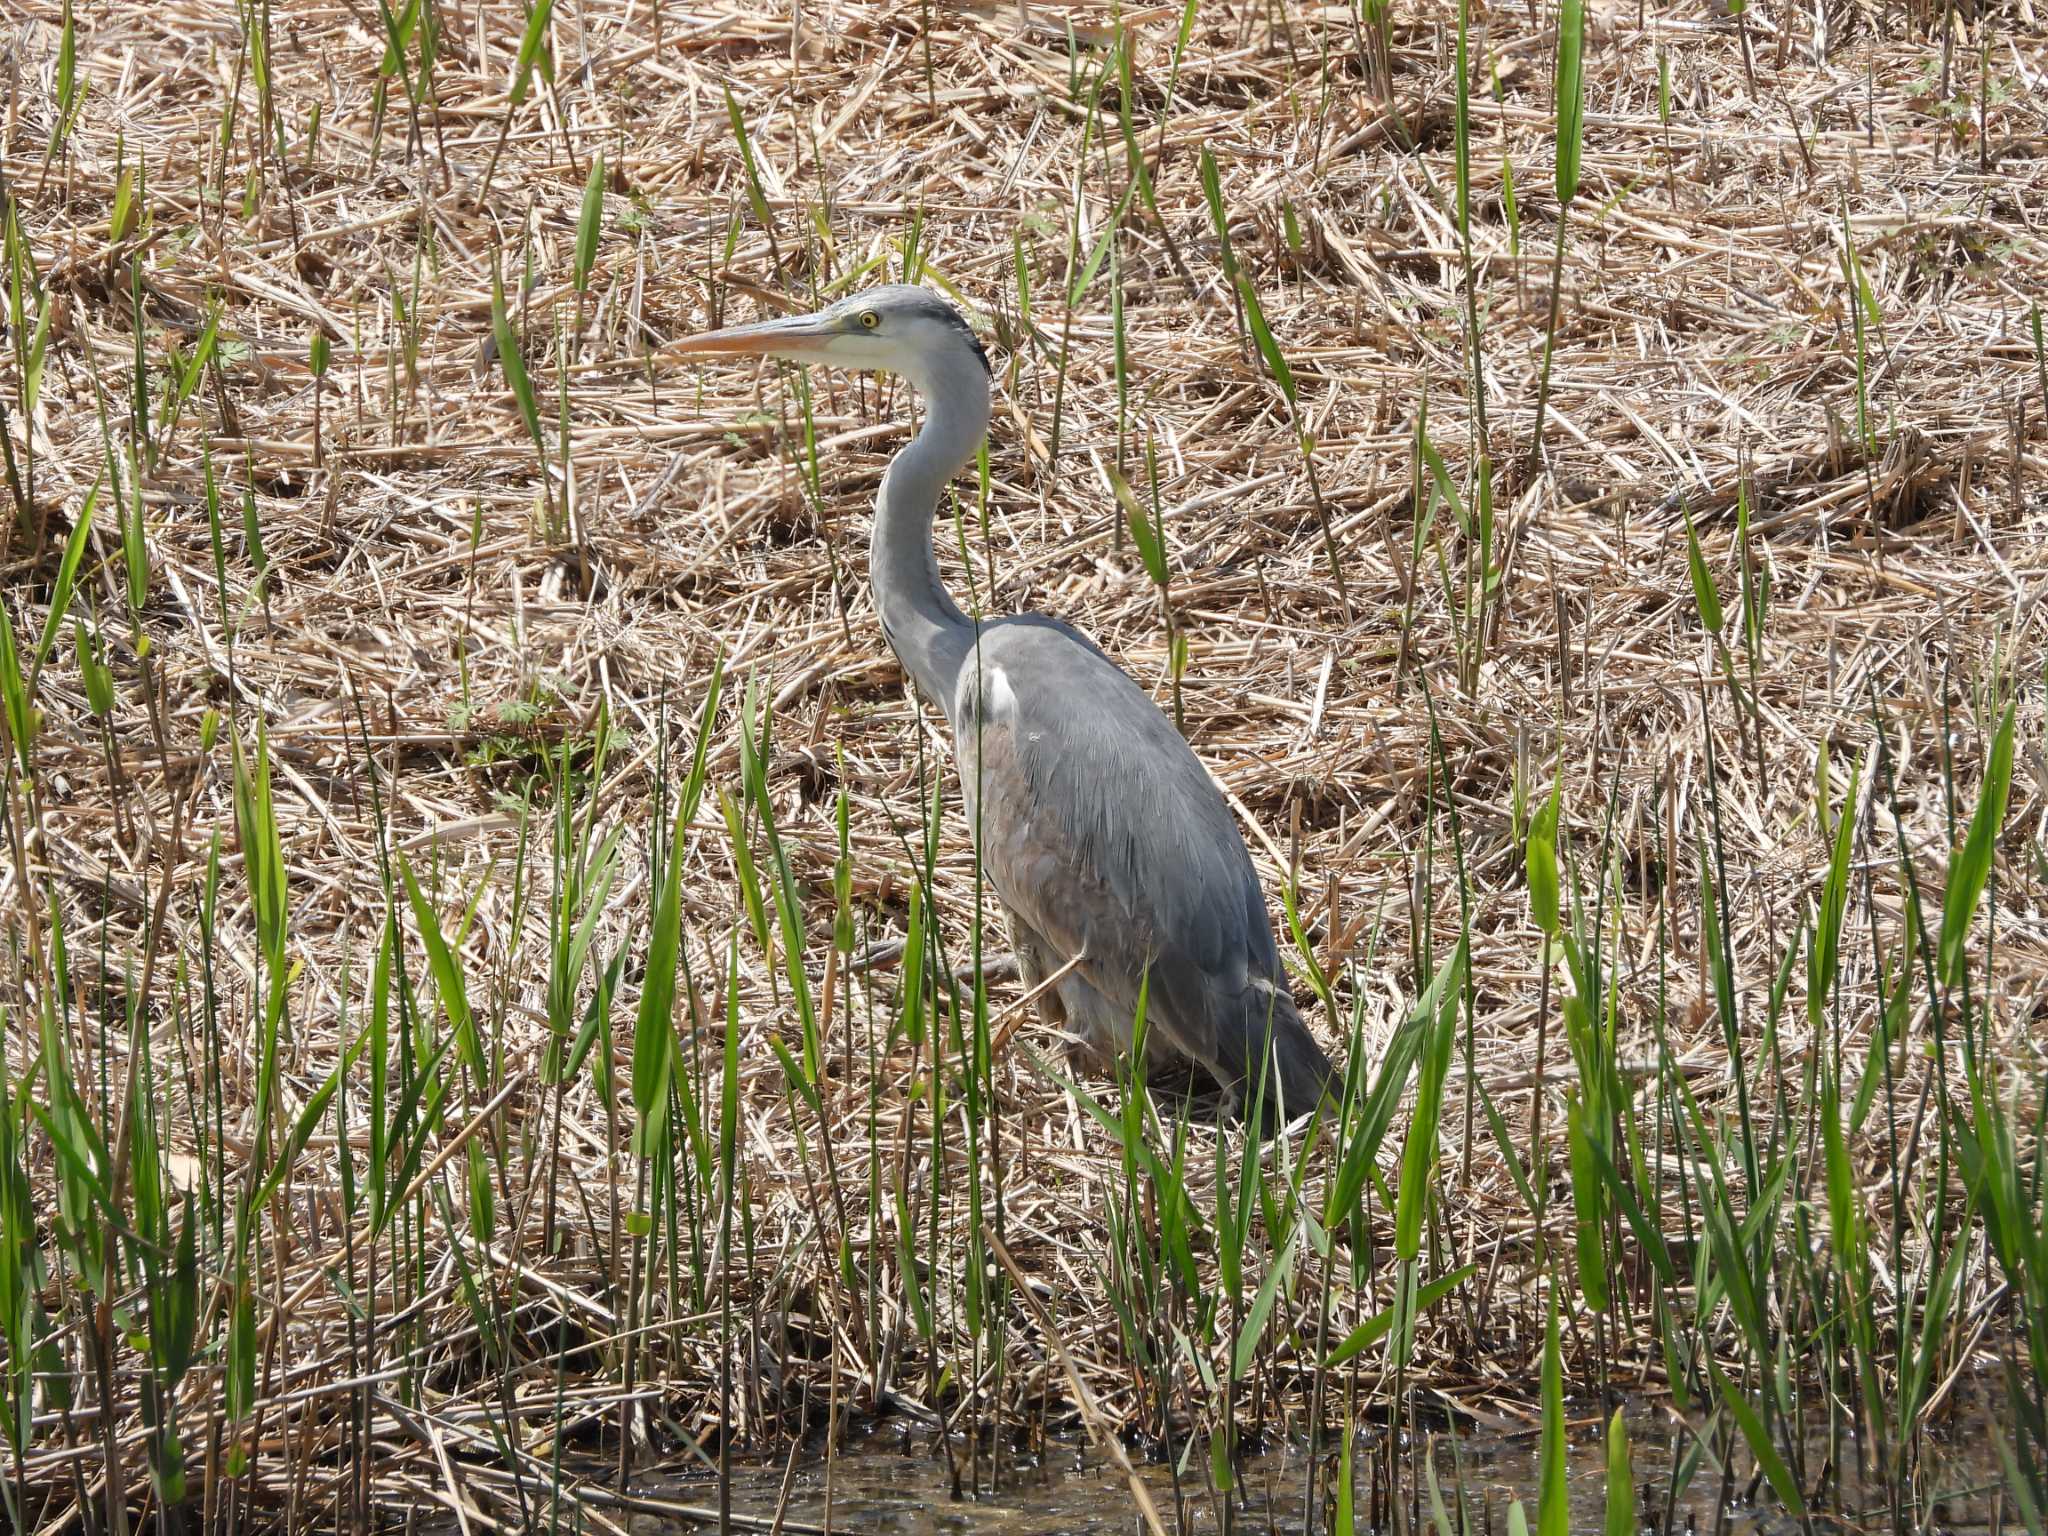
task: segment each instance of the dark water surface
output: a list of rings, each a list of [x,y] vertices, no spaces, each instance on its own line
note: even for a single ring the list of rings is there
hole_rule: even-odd
[[[1143,1530],[1126,1478],[1109,1457],[1081,1440],[1053,1442],[1041,1457],[1006,1452],[996,1480],[985,1450],[977,1469],[957,1447],[960,1495],[945,1457],[922,1431],[886,1429],[850,1438],[827,1467],[822,1454],[805,1453],[792,1475],[784,1463],[735,1465],[732,1505],[737,1528],[766,1532],[780,1507],[788,1536],[825,1530],[855,1536],[1127,1536]],[[1637,1530],[1774,1536],[1799,1530],[1799,1522],[1774,1502],[1768,1483],[1751,1487],[1752,1463],[1740,1454],[1739,1475],[1728,1487],[1711,1452],[1699,1456],[1686,1486],[1674,1499],[1670,1491],[1675,1421],[1651,1404],[1630,1408]],[[1453,1531],[1459,1527],[1455,1493],[1462,1488],[1469,1531],[1506,1535],[1510,1503],[1521,1499],[1531,1527],[1535,1525],[1538,1436],[1533,1425],[1525,1432],[1466,1429],[1426,1432],[1403,1463],[1400,1498],[1408,1508],[1412,1484],[1421,1476],[1420,1527],[1410,1527],[1435,1535],[1425,1463],[1430,1458]],[[1929,1438],[1923,1464],[1921,1515],[1906,1512],[1899,1529],[1931,1533],[1986,1532],[1998,1526],[1999,1465],[1979,1413]],[[1293,1446],[1246,1458],[1231,1520],[1234,1533],[1306,1533],[1307,1447]],[[1132,1453],[1170,1536],[1220,1536],[1221,1524],[1198,1451],[1181,1469],[1179,1503],[1171,1468]],[[1605,1438],[1600,1420],[1574,1419],[1569,1466],[1573,1532],[1599,1532],[1605,1516]],[[1876,1485],[1859,1478],[1846,1437],[1839,1493],[1830,1485],[1814,1510],[1817,1530],[1890,1532],[1894,1518]],[[640,1486],[656,1499],[706,1508],[717,1504],[714,1482],[649,1478]],[[1333,1459],[1326,1450],[1314,1519],[1317,1532],[1329,1531]],[[1359,1529],[1373,1528],[1369,1473],[1361,1456],[1354,1486]],[[692,1522],[642,1512],[633,1525],[645,1534],[697,1528]],[[1826,1460],[1825,1438],[1816,1436],[1807,1460],[1810,1478]],[[1681,1460],[1691,1457],[1695,1443],[1688,1433],[1677,1449]]]

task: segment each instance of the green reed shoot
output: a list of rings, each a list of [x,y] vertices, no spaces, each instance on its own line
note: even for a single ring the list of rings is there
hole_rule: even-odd
[[[1237,280],[1242,309],[1258,349],[1272,378],[1281,390],[1288,409],[1295,444],[1301,456],[1319,526],[1323,548],[1340,602],[1348,616],[1351,611],[1350,599],[1320,483],[1315,457],[1317,444],[1302,414],[1296,377],[1267,322],[1251,280],[1240,274]]]
[[[741,803],[732,798],[722,787],[716,792],[726,825],[735,878],[738,884],[745,917],[764,958],[769,962],[771,981],[775,978],[775,943],[768,924],[766,906],[749,839],[746,834],[744,813]]]
[[[535,452],[550,530],[558,524],[545,440],[538,412],[537,397],[507,307],[498,252],[494,249],[492,261],[492,285],[491,316],[493,349]],[[551,0],[540,0],[544,6]]]
[[[93,515],[101,482],[96,480],[76,515],[50,594],[48,611],[35,649],[34,660],[25,688],[27,700],[33,702],[42,670],[54,649],[75,590],[78,572],[91,536]]]
[[[741,1031],[739,1008],[738,946],[736,930],[728,940],[726,991],[727,1002],[720,1077],[720,1106],[718,1126],[718,1185],[721,1361],[721,1411],[728,1424],[731,1420],[732,1388],[731,1365],[733,1351],[731,1299],[734,1262],[732,1229],[739,1164],[739,1039]],[[730,1527],[731,1465],[732,1434],[720,1435],[719,1489],[721,1529]]]
[[[42,1124],[56,1158],[55,1218],[50,1237],[78,1280],[90,1289],[98,1286],[105,1272],[104,1243],[113,1235],[108,1223],[120,1221],[97,1171],[111,1166],[106,1146],[91,1117],[77,1084],[68,1035],[57,1000],[44,998],[38,1008],[45,1103],[26,1098],[22,1107]],[[53,890],[48,899],[50,926],[50,966],[53,977],[67,984],[70,978],[61,909]]]
[[[1855,244],[1853,229],[1845,197],[1841,206],[1842,240],[1840,258],[1846,301],[1851,320],[1852,360],[1856,383],[1857,425],[1858,444],[1862,455],[1867,497],[1874,501],[1874,462],[1878,455],[1878,441],[1870,402],[1870,333],[1875,331],[1882,340],[1882,313]],[[1869,511],[1875,517],[1874,503]]]
[[[1159,234],[1168,258],[1193,296],[1195,285],[1172,231],[1172,221],[1162,212],[1153,175],[1139,141],[1135,121],[1136,87],[1133,58],[1135,47],[1133,29],[1121,28],[1116,47],[1119,93],[1118,124],[1125,149],[1127,174]],[[1180,53],[1192,24],[1197,0],[1186,0],[1172,68],[1177,73]],[[1173,83],[1170,77],[1160,119],[1162,133],[1170,114]]]
[[[475,199],[481,205],[487,204],[498,161],[508,137],[513,116],[529,94],[536,69],[551,84],[554,78],[553,50],[549,38],[554,0],[533,0],[527,16],[508,89],[506,106],[500,122],[500,130]],[[431,8],[432,0],[426,0],[427,8]]]
[[[1537,1536],[1571,1536],[1567,1463],[1567,1432],[1564,1408],[1557,1292],[1554,1283],[1547,1296],[1546,1322],[1540,1369],[1540,1435],[1538,1465],[1538,1495]]]
[[[840,1268],[848,1269],[851,1231],[824,1099],[826,1081],[824,1024],[806,969],[807,946],[803,904],[789,856],[779,832],[767,786],[766,768],[771,720],[757,679],[749,681],[740,721],[739,752],[746,807],[759,828],[767,853],[768,882],[781,946],[784,978],[788,984],[800,1031],[799,1051],[793,1053],[781,1039],[771,1036],[770,1044],[782,1065],[792,1098],[805,1104],[817,1120],[825,1173],[837,1220]]]
[[[1657,107],[1663,144],[1663,158],[1666,175],[1668,197],[1673,211],[1677,208],[1675,161],[1671,143],[1672,95],[1671,61],[1668,50],[1660,45],[1657,54],[1658,79],[1657,90]]]
[[[1455,582],[1440,539],[1434,540],[1441,588],[1452,623],[1457,653],[1460,689],[1470,696],[1476,688],[1483,656],[1483,605],[1487,591],[1498,585],[1502,575],[1490,557],[1493,534],[1491,458],[1481,450],[1475,464],[1474,488],[1478,515],[1475,519],[1452,480],[1448,466],[1427,434],[1426,402],[1417,424],[1416,449],[1430,477],[1431,499],[1415,530],[1412,561],[1419,566],[1433,526],[1433,507],[1438,500],[1450,508],[1466,550],[1464,582]]]
[[[61,15],[58,51],[53,84],[57,110],[46,147],[36,190],[39,197],[53,160],[63,149],[82,107],[90,82],[78,72],[76,31],[72,0],[64,0]]]
[[[1394,1256],[1399,1266],[1386,1334],[1389,1371],[1394,1384],[1391,1407],[1397,1434],[1401,1413],[1406,1404],[1406,1374],[1411,1363],[1417,1317],[1435,1297],[1419,1283],[1424,1223],[1434,1204],[1445,1083],[1455,1048],[1457,1023],[1469,953],[1462,935],[1430,991],[1436,1005],[1418,1042],[1416,1102],[1403,1145],[1395,1204]]]
[[[1952,996],[1965,987],[1971,957],[1967,942],[1976,912],[1991,876],[1995,842],[2002,828],[2014,763],[2016,702],[2008,704],[1995,737],[1983,780],[1982,795],[1957,858],[1949,871],[1938,937],[1938,981]]]
[[[1112,238],[1109,248],[1109,281],[1111,305],[1113,378],[1117,405],[1114,466],[1119,473],[1125,470],[1127,441],[1130,424],[1130,378],[1128,336],[1126,322],[1120,240]],[[1122,526],[1119,522],[1113,540],[1113,547],[1120,552],[1122,545]]]
[[[646,1299],[651,1297],[654,1266],[650,1240],[657,1231],[661,1197],[671,1173],[674,1150],[671,1110],[678,1055],[673,1013],[682,931],[681,885],[689,826],[679,813],[669,836],[653,850],[658,859],[658,894],[653,908],[641,998],[635,1015],[633,1060],[629,1083],[635,1116],[632,1148],[636,1162],[635,1192],[627,1226],[633,1240],[632,1275],[627,1298],[628,1339],[624,1356],[623,1383],[629,1391],[635,1382],[637,1362],[646,1345],[636,1332]],[[620,1477],[628,1469],[632,1434],[620,1436]],[[655,1200],[648,1200],[651,1181]]]
[[[1232,297],[1233,313],[1241,348],[1246,338],[1246,332],[1239,265],[1229,231],[1228,220],[1220,184],[1220,173],[1212,151],[1205,143],[1199,159],[1198,175],[1210,222],[1218,243],[1218,261],[1226,286]]]
[[[1020,342],[1010,350],[1007,388],[1015,392],[1020,371],[1027,355],[1042,348],[1033,314],[1033,292],[1030,255],[1023,230],[1020,226],[1012,232],[1012,269]]]
[[[426,952],[436,994],[447,1017],[458,1060],[467,1074],[472,1103],[483,1103],[495,1088],[495,1076],[487,1057],[469,998],[465,975],[457,959],[460,933],[452,945],[428,896],[423,891],[408,861],[401,857],[397,866],[410,904],[416,928]]]
[[[1470,0],[1460,0],[1455,38],[1455,101],[1454,120],[1455,211],[1464,281],[1467,358],[1472,380],[1472,406],[1476,457],[1483,459],[1487,453],[1486,402],[1484,367],[1478,312],[1477,284],[1472,250],[1471,227],[1470,69],[1468,58],[1468,39],[1470,27]],[[1483,550],[1481,558],[1490,562],[1491,550]]]
[[[136,167],[118,165],[112,204],[109,216],[109,241],[115,243],[123,241],[139,231],[146,202],[144,180],[145,168],[139,159]]]
[[[1463,607],[1471,616],[1471,634],[1463,671],[1463,685],[1468,697],[1476,693],[1485,650],[1489,599],[1501,578],[1494,556],[1494,515],[1492,466],[1486,402],[1486,383],[1471,232],[1470,193],[1470,74],[1468,58],[1469,0],[1460,0],[1455,46],[1455,111],[1454,115],[1455,217],[1459,238],[1465,293],[1465,328],[1472,420],[1472,490],[1478,524],[1467,544]]]
[[[4,720],[24,782],[33,777],[33,756],[39,721],[22,668],[12,623],[4,603],[0,603],[0,717]]]
[[[181,362],[174,355],[172,372],[173,388],[160,415],[160,439],[153,452],[153,458],[159,462],[167,455],[185,407],[195,392],[215,354],[222,311],[221,302],[216,299],[209,307],[200,334],[191,351]],[[316,417],[316,453],[318,439]],[[324,359],[320,365],[324,372]]]
[[[1536,1059],[1531,1098],[1531,1124],[1528,1165],[1535,1196],[1533,1214],[1535,1219],[1540,1263],[1545,1199],[1548,1186],[1548,1152],[1543,1135],[1545,1104],[1543,1088],[1547,1064],[1550,1011],[1549,998],[1555,953],[1560,947],[1560,885],[1557,852],[1562,789],[1561,773],[1553,778],[1551,793],[1544,806],[1532,816],[1524,850],[1524,871],[1529,893],[1531,916],[1541,937]]]
[[[1522,283],[1521,248],[1521,220],[1511,159],[1503,155],[1502,164],[1502,190],[1503,210],[1507,225],[1509,254],[1518,294]]]
[[[1163,542],[1163,529],[1157,525],[1158,507],[1156,493],[1150,513],[1116,466],[1103,466],[1117,500],[1123,508],[1131,535],[1147,572],[1159,594],[1163,622],[1167,639],[1174,714],[1177,729],[1186,730],[1181,691],[1182,659],[1186,655],[1185,639],[1174,616],[1171,588],[1171,572]],[[1156,489],[1156,456],[1151,461]]]
[[[35,270],[33,252],[21,226],[18,204],[9,196],[4,207],[4,257],[8,278],[8,319],[17,372],[17,405],[25,421],[33,422],[40,399],[52,319],[56,307]],[[17,513],[26,530],[35,496],[35,432],[24,433],[23,467],[16,466],[12,435],[4,435],[5,465]],[[34,323],[28,318],[31,293],[34,297]]]
[[[1640,1528],[1635,1515],[1635,1487],[1629,1434],[1621,1408],[1616,1408],[1607,1425],[1607,1440],[1604,1536],[1636,1536]]]
[[[1753,731],[1760,733],[1760,670],[1770,602],[1772,569],[1767,548],[1760,554],[1752,537],[1749,483],[1746,476],[1737,483],[1736,546],[1742,614],[1742,630],[1748,674],[1750,713]]]
[[[558,520],[552,516],[548,534],[552,541],[569,539],[577,530],[580,493],[575,462],[570,389],[573,355],[573,341],[566,333],[558,310],[554,317],[556,372],[556,417],[557,461],[562,466],[563,492]],[[550,509],[556,506],[550,498]]]
[[[396,79],[406,96],[415,142],[420,138],[419,97],[432,91],[432,68],[436,53],[437,10],[431,0],[407,0],[401,10],[394,10],[389,0],[377,0],[379,17],[383,25],[385,47],[378,66],[372,104],[369,157],[373,169],[377,163],[390,80]],[[415,86],[407,57],[416,36],[419,44],[419,90]],[[443,154],[443,183],[446,188],[450,174]]]
[[[289,968],[286,951],[290,930],[287,907],[286,870],[272,796],[268,734],[259,721],[253,756],[235,737],[233,802],[265,984],[253,1121],[255,1144],[251,1173],[258,1178],[269,1172],[273,1112],[279,1068],[278,1042],[288,1009]]]
[[[1583,56],[1585,28],[1583,0],[1561,0],[1558,25],[1558,49],[1555,80],[1556,154],[1554,186],[1558,204],[1551,288],[1535,421],[1528,449],[1532,462],[1541,457],[1543,431],[1560,309],[1564,247],[1570,209],[1579,188],[1584,133]]]
[[[580,206],[573,264],[573,281],[578,296],[576,334],[580,341],[585,326],[585,309],[602,231],[606,174],[603,152],[593,155]]]
[[[1419,1045],[1416,1102],[1403,1146],[1395,1218],[1395,1255],[1406,1273],[1398,1295],[1405,1299],[1415,1288],[1415,1266],[1420,1258],[1424,1218],[1433,1196],[1444,1088],[1455,1044],[1458,1007],[1462,997],[1467,954],[1462,938],[1449,959],[1435,1014]],[[1413,1337],[1406,1318],[1398,1311],[1404,1325],[1395,1329],[1396,1367],[1404,1364]]]
[[[1355,1426],[1348,1417],[1345,1423],[1337,1469],[1337,1485],[1332,1512],[1332,1536],[1361,1536],[1354,1489],[1356,1456],[1354,1448]]]
[[[601,841],[595,839],[595,821],[610,734],[609,716],[601,708],[593,739],[586,794],[580,819],[576,814],[569,742],[565,741],[552,762],[554,805],[549,914],[549,955],[545,1008],[549,1037],[541,1068],[541,1083],[554,1089],[549,1136],[548,1174],[542,1213],[542,1252],[553,1253],[559,1153],[565,1098],[609,1011],[610,989],[601,984],[591,995],[591,1007],[579,1025],[577,999],[590,964],[597,925],[618,870],[617,855],[625,824],[617,822]]]
[[[0,1482],[8,1516],[16,1529],[25,1529],[26,1487],[25,1454],[34,1436],[33,1415],[36,1377],[62,1371],[61,1361],[50,1341],[50,1324],[41,1300],[37,1280],[37,1226],[23,1150],[28,1110],[27,1100],[15,1101],[10,1073],[0,1073],[0,1341],[6,1345],[6,1365],[0,1369],[0,1429],[14,1458],[14,1479]]]
[[[1063,295],[1064,305],[1053,406],[1053,422],[1048,451],[1050,459],[1057,464],[1063,430],[1065,388],[1071,353],[1071,338],[1075,311],[1083,300],[1114,241],[1138,187],[1132,182],[1084,259],[1081,248],[1081,224],[1088,156],[1099,126],[1102,94],[1108,73],[1106,65],[1093,71],[1087,101],[1082,141],[1078,152],[1071,190],[1072,211],[1066,230],[1066,269],[1070,276]]]
[[[1717,1362],[1709,1355],[1707,1367],[1721,1405],[1736,1426],[1780,1502],[1810,1532],[1812,1525],[1800,1485],[1784,1458],[1759,1408],[1742,1387],[1730,1379]]]
[[[723,92],[728,117],[741,158],[748,204],[756,220],[769,240],[772,261],[778,275],[782,269],[775,223],[767,198],[754,148],[738,102],[728,86]]]
[[[1706,560],[1690,510],[1682,505],[1681,511],[1686,530],[1688,571],[1697,615],[1709,638],[1731,697],[1741,715],[1753,719],[1757,705],[1753,697],[1746,698],[1737,679],[1732,652],[1727,640],[1725,611],[1718,586]],[[1748,530],[1746,491],[1739,491],[1738,524],[1738,560],[1742,564],[1743,628],[1754,644],[1760,644],[1760,612],[1758,595],[1748,576],[1746,542]],[[1752,678],[1755,663],[1752,655]]]
[[[1395,105],[1392,56],[1392,0],[1357,0],[1357,17],[1366,41],[1367,72],[1369,80],[1379,93],[1383,107],[1391,112]]]
[[[314,429],[314,450],[316,466],[324,461],[322,442],[322,425],[325,383],[331,360],[331,342],[324,330],[316,328],[309,343],[308,367],[313,380],[315,414]]]
[[[1255,1201],[1250,1185],[1260,1171],[1259,1157],[1240,1152],[1235,1181],[1228,1160],[1227,1138],[1215,1141],[1213,1175],[1214,1207],[1210,1225],[1215,1238],[1222,1295],[1218,1304],[1228,1312],[1221,1322],[1222,1337],[1235,1343],[1244,1313],[1245,1259]],[[1210,1434],[1210,1482],[1227,1505],[1235,1484],[1236,1454],[1236,1403],[1239,1355],[1234,1346],[1227,1354],[1219,1421]]]

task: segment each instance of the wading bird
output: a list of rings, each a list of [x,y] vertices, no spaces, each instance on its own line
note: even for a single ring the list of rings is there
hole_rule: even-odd
[[[926,423],[882,476],[870,554],[871,588],[885,636],[922,696],[945,716],[982,865],[1005,913],[1020,974],[1052,1024],[1077,1038],[1098,1061],[1131,1049],[1141,984],[1146,985],[1147,1053],[1161,1044],[1209,1071],[1237,1107],[1264,1103],[1263,1126],[1308,1113],[1337,1085],[1331,1063],[1302,1021],[1287,986],[1261,886],[1223,796],[1191,748],[1150,697],[1091,641],[1064,622],[1033,614],[970,621],[941,586],[931,537],[942,490],[975,454],[990,421],[991,375],[984,349],[958,312],[930,291],[914,285],[869,289],[816,312],[701,334],[672,345],[679,354],[762,355],[900,375],[925,401]]]

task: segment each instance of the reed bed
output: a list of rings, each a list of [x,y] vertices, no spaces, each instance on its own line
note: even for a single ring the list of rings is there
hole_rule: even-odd
[[[1541,1426],[1539,1531],[1562,1530],[1563,1434],[1635,1394],[1663,1405],[1681,1475],[1768,1493],[1790,1519],[1928,1529],[1941,1505],[1921,1452],[1974,1379],[1996,1400],[1997,1519],[2039,1533],[2048,1485],[2048,1249],[2042,1201],[2044,351],[2042,31],[2032,5],[1550,7],[820,3],[787,9],[657,0],[99,3],[18,6],[8,36],[4,166],[4,1039],[0,1195],[6,1509],[22,1528],[623,1528],[733,1457],[825,1456],[848,1427],[883,1418],[977,1491],[1073,1430],[1176,1471],[1152,1525],[1231,1524],[1240,1456],[1277,1435],[1313,1452],[1312,1511],[1339,1530],[1465,1526],[1447,1463],[1461,1426]],[[914,402],[891,381],[668,363],[665,341],[888,278],[930,282],[963,301],[992,345],[997,423],[942,526],[941,567],[964,603],[1076,621],[1172,709],[1241,814],[1315,1026],[1352,1068],[1343,1109],[1263,1146],[1174,1084],[1077,1078],[1005,969],[937,725],[910,700],[863,583],[868,506]],[[1621,1442],[1609,1530],[1641,1522]],[[1450,1445],[1418,1472],[1412,1428]]]

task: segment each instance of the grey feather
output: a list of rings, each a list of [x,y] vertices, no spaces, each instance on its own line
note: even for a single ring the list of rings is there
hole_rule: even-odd
[[[1295,1010],[1253,864],[1223,796],[1195,754],[1152,700],[1085,638],[1056,620],[1029,616],[988,622],[964,664],[953,719],[964,797],[989,879],[1003,902],[1046,946],[1055,965],[1080,954],[1076,970],[1122,1023],[1114,1045],[1127,1050],[1141,979],[1145,980],[1150,1033],[1247,1100],[1256,1088],[1259,1051],[1270,1030],[1277,1065],[1265,1092],[1291,1115],[1304,1113],[1333,1085],[1333,1068]]]

